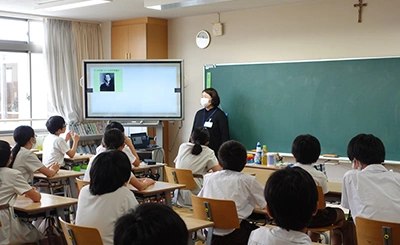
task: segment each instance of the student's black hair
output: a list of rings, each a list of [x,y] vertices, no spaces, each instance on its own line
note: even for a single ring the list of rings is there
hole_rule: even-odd
[[[104,133],[102,141],[106,149],[110,150],[113,149],[117,149],[123,145],[125,140],[123,133],[118,129],[117,128],[113,128],[111,129],[110,129]]]
[[[12,154],[13,158],[9,166],[11,169],[13,166],[13,164],[17,155],[20,150],[21,146],[23,146],[33,137],[35,137],[35,133],[33,129],[29,126],[23,125],[16,128],[13,133],[13,138],[15,142],[16,143],[12,149]]]
[[[385,159],[385,147],[382,141],[377,137],[371,134],[359,134],[350,140],[347,150],[347,154],[351,162],[355,157],[359,161],[364,164],[381,164]]]
[[[293,142],[292,147],[292,153],[294,156],[297,162],[304,164],[310,164],[315,163],[318,159],[320,155],[321,151],[321,148],[320,143],[317,138],[309,134],[304,134],[296,137]]]
[[[288,167],[275,171],[268,179],[264,191],[264,195],[270,212],[278,226],[287,230],[292,230],[299,231],[307,227],[315,210],[318,199],[318,194],[315,182],[310,174],[306,171],[299,167]]]
[[[157,203],[144,203],[137,206],[136,210],[132,210],[118,219],[115,225],[114,234],[114,245],[157,245],[161,244],[166,245],[186,245],[188,241],[188,231],[186,225],[180,216],[171,208],[165,205]]]
[[[0,167],[5,167],[7,164],[9,160],[11,153],[10,144],[8,142],[1,140],[0,141]]]
[[[209,140],[210,136],[207,128],[203,127],[198,127],[194,129],[194,130],[191,137],[192,141],[193,144],[194,142],[194,145],[192,149],[191,154],[195,155],[199,155],[202,151],[202,149],[201,145],[205,145]]]
[[[106,132],[111,129],[115,129],[115,128],[120,130],[123,134],[124,133],[124,129],[123,125],[119,122],[115,121],[110,121],[106,127],[105,130]]]
[[[63,117],[59,116],[51,116],[46,122],[46,127],[48,131],[52,134],[55,134],[58,130],[63,128],[65,125],[65,121]]]
[[[220,99],[217,91],[213,88],[208,88],[206,89],[205,89],[201,92],[204,92],[211,96],[212,100],[211,99],[211,104],[215,106],[216,107],[218,107],[220,103]]]
[[[230,140],[225,142],[221,145],[221,146],[218,152],[218,158],[223,169],[226,170],[230,170],[240,172],[242,171],[247,161],[247,152],[245,146],[239,142],[234,140]]]
[[[117,150],[108,150],[103,152],[96,156],[94,160],[91,168],[89,173],[90,175],[90,183],[89,190],[92,195],[100,195],[113,192],[125,184],[130,178],[131,169],[131,165],[129,160],[125,153],[121,151]]]

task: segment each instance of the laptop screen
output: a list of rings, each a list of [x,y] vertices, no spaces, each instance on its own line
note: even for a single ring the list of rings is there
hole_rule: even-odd
[[[131,134],[131,139],[133,144],[136,150],[137,149],[144,149],[148,147],[149,143],[148,137],[146,132],[143,132],[139,133],[135,133]]]

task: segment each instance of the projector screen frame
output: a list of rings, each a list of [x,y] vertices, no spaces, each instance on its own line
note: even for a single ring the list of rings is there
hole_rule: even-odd
[[[115,120],[125,122],[134,122],[141,121],[141,123],[149,121],[179,121],[184,120],[184,70],[183,59],[163,59],[141,60],[105,60],[82,60],[82,68],[83,74],[82,78],[83,98],[83,120]],[[90,69],[93,64],[99,65],[104,64],[104,65],[111,64],[115,65],[122,64],[120,65],[129,64],[136,64],[140,65],[145,64],[151,64],[155,65],[160,64],[175,64],[179,69],[177,79],[179,79],[179,87],[175,88],[179,90],[177,93],[179,98],[179,103],[177,106],[177,111],[178,111],[176,116],[115,116],[111,115],[99,116],[93,116],[88,114],[90,114],[88,110],[89,106],[89,94],[94,92],[88,92],[88,80],[90,76],[87,69]],[[149,102],[151,99],[151,95],[149,95]]]

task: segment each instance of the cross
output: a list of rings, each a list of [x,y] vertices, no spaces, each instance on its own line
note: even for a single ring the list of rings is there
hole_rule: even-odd
[[[358,22],[361,23],[362,21],[362,8],[367,6],[367,3],[363,3],[363,0],[359,0],[359,3],[358,4],[354,4],[354,7],[358,7],[359,8],[358,11]]]

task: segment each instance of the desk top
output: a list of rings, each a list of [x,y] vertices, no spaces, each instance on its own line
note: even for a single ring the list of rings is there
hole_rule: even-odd
[[[77,161],[90,160],[91,157],[95,155],[91,154],[86,154],[76,153],[74,157],[72,157],[72,158],[67,155],[64,156],[64,159],[68,161]],[[34,153],[38,158],[42,157],[43,153],[43,151],[34,151]]]
[[[50,209],[54,209],[60,207],[69,207],[69,206],[77,204],[78,200],[78,199],[59,196],[43,193],[41,193],[41,201],[39,202],[34,202],[29,198],[22,196],[18,196],[16,201],[13,206],[14,206],[14,209],[20,211],[29,213],[30,212],[40,212],[45,211]]]
[[[127,187],[132,191],[135,193],[140,194],[148,194],[146,195],[156,194],[161,192],[172,191],[176,189],[180,189],[186,187],[186,185],[184,184],[174,184],[166,182],[156,181],[155,184],[149,186],[145,189],[140,191],[136,189],[136,188],[129,184],[128,185]]]
[[[91,154],[84,154],[76,153],[74,157],[72,157],[72,158],[66,155],[64,156],[64,160],[71,161],[86,161],[90,160],[91,157],[95,155]]]
[[[132,167],[132,170],[135,171],[142,171],[153,168],[161,168],[166,165],[163,163],[157,163],[154,165],[148,165],[142,162],[141,162],[139,166],[135,167]]]
[[[193,232],[204,228],[211,227],[215,224],[213,222],[209,221],[202,220],[190,217],[185,216],[181,216],[182,219],[185,223],[189,232]]]
[[[341,195],[342,191],[342,183],[332,182],[328,182],[327,185],[328,185],[328,189],[329,193],[334,194],[336,194]]]
[[[55,175],[51,177],[47,177],[47,176],[41,173],[35,172],[34,174],[34,178],[38,179],[55,180],[67,178],[83,176],[84,174],[84,172],[71,171],[69,170],[60,169]]]
[[[276,166],[261,165],[259,164],[247,164],[244,166],[249,168],[264,169],[273,170],[277,170],[280,168]]]

